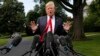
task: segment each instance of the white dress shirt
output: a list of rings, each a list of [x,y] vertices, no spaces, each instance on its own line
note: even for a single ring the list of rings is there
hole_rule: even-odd
[[[55,23],[55,16],[56,15],[52,16],[52,33],[54,33]],[[50,16],[47,15],[47,23],[49,21],[50,17]],[[50,25],[47,31],[48,33],[50,30]]]

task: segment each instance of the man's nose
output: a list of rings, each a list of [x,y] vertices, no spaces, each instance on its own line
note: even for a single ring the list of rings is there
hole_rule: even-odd
[[[48,9],[51,11],[52,11],[52,9]]]
[[[52,10],[49,10],[49,12],[52,12]]]

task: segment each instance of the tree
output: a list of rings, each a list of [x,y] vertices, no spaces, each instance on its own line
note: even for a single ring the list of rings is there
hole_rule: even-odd
[[[100,13],[100,0],[96,0],[92,1],[92,2],[88,7],[88,15],[84,21],[85,27],[85,31],[100,31],[99,28],[100,30],[100,15],[99,17]],[[87,27],[88,26],[90,27]]]
[[[73,21],[74,21],[73,25],[74,29],[73,27],[74,31],[73,36],[75,40],[81,40],[86,39],[84,32],[83,25],[83,8],[84,8],[86,4],[86,0],[71,0],[73,1],[73,5],[72,3],[71,5],[69,0],[56,0],[65,10],[73,14]],[[68,8],[69,6],[71,8]],[[67,5],[68,7],[66,7]]]
[[[39,7],[40,9],[39,5],[35,5],[34,9],[34,13],[35,12],[39,13]]]
[[[3,0],[0,0],[0,12],[3,12],[1,11],[2,9],[2,4]],[[0,19],[2,14],[3,13],[0,13]]]
[[[41,15],[35,11],[31,10],[30,10],[27,15],[26,17],[28,22],[33,21],[35,21],[36,22],[38,17]]]
[[[2,6],[2,16],[1,14],[2,18],[0,20],[1,21],[0,24],[1,28],[0,26],[0,32],[4,33],[7,32],[12,33],[14,31],[19,31],[23,30],[23,25],[25,18],[24,20],[25,16],[23,3],[19,2],[16,0],[4,0],[4,4]]]
[[[2,0],[0,0],[0,7],[1,9],[2,1]]]

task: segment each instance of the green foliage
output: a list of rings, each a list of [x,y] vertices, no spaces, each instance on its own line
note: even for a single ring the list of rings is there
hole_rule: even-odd
[[[40,16],[39,13],[35,12],[37,11],[30,10],[27,15],[26,18],[27,18],[27,22],[34,21],[36,22],[38,17]]]
[[[88,16],[89,17],[85,18],[84,24],[85,28],[85,31],[100,31],[99,29],[100,27],[100,0],[95,0],[95,2],[94,0],[90,6],[89,5],[88,12]]]
[[[25,19],[24,8],[23,3],[19,2],[16,0],[4,0],[4,4],[2,6],[0,16],[0,33],[6,33],[4,32],[12,33],[14,31],[23,31],[23,25],[25,20],[24,17]]]
[[[62,8],[59,4],[55,4],[59,6],[56,7],[56,16],[60,17],[64,20],[62,21],[66,21],[67,17],[66,13],[65,15],[65,10],[63,9]]]
[[[8,40],[6,39],[0,39],[0,46],[2,46],[7,43]]]
[[[37,12],[38,14],[39,10],[39,5],[35,5],[34,10],[34,12]]]
[[[41,3],[39,9],[39,14],[42,16],[46,15],[45,7],[45,3]]]

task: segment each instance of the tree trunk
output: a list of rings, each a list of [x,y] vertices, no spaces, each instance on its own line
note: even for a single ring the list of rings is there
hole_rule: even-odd
[[[73,9],[73,15],[74,25],[73,23],[74,31],[73,36],[74,40],[81,40],[86,39],[84,32],[83,25],[83,7],[81,1],[82,0],[76,0],[75,2],[74,0],[74,5],[75,5]]]

